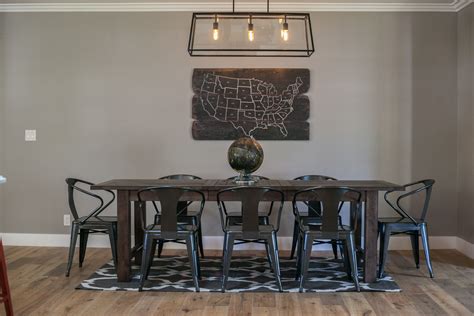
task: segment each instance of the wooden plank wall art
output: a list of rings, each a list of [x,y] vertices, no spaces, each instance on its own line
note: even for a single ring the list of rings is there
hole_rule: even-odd
[[[309,98],[304,94],[309,90],[310,82],[310,74],[309,69],[288,69],[284,68],[266,69],[194,69],[192,80],[194,95],[192,102],[192,112],[193,118],[192,135],[195,140],[233,140],[243,136],[252,136],[259,140],[309,140]]]

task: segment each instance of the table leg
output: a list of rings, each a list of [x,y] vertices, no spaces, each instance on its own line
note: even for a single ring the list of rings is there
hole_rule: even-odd
[[[137,265],[141,265],[142,253],[144,234],[142,226],[142,216],[143,218],[143,222],[146,223],[146,202],[134,201],[134,227],[135,245],[134,250],[135,248],[135,262]],[[140,206],[144,209],[141,212]]]
[[[369,283],[376,281],[377,261],[377,246],[378,212],[378,191],[366,191],[365,220],[365,224],[364,231],[365,229],[364,244],[364,281]]]
[[[119,282],[127,282],[130,280],[131,272],[131,224],[131,215],[129,191],[119,190],[117,196],[117,209],[118,225],[117,248],[118,265],[117,270],[117,278]]]

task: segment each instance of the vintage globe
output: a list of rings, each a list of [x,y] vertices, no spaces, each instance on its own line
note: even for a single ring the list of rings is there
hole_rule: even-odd
[[[264,156],[263,150],[261,146],[254,138],[250,137],[243,137],[238,139],[232,143],[228,150],[228,160],[230,165],[233,169],[241,174],[241,176],[248,176],[259,168],[263,162]]]

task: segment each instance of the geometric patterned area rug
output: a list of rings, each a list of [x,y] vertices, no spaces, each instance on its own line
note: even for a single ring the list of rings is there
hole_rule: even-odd
[[[226,292],[278,292],[274,276],[265,257],[233,257]],[[177,292],[193,292],[194,290],[189,260],[187,256],[155,258],[148,279],[143,287],[143,291]],[[311,258],[307,281],[305,285],[306,292],[350,292],[355,290],[352,280],[348,278],[341,260],[322,258]],[[140,266],[132,266],[133,280],[128,283],[117,282],[114,266],[112,260],[80,284],[76,289],[114,291],[137,291],[140,271]],[[207,257],[201,260],[201,269],[202,279],[199,283],[201,292],[220,292],[222,273],[222,259],[215,257]],[[284,292],[299,292],[299,283],[295,279],[295,260],[280,258],[282,284]],[[394,280],[388,275],[374,283],[360,283],[361,291],[396,292],[402,291]]]

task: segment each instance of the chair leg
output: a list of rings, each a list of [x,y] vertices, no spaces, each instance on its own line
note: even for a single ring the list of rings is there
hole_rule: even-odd
[[[293,234],[292,245],[290,254],[289,258],[290,260],[294,258],[295,251],[297,246],[297,244],[299,237],[299,226],[297,221],[296,220],[294,221]]]
[[[425,258],[429,273],[431,278],[434,278],[434,275],[431,260],[430,253],[428,236],[427,227],[425,223],[424,222],[421,226],[421,233],[423,248],[425,256]]]
[[[198,264],[197,259],[198,253],[197,249],[196,236],[193,234],[191,234],[187,237],[186,242],[188,254],[188,255],[191,265],[192,275],[195,287],[195,292],[200,292],[199,282],[198,277]]]
[[[203,258],[205,257],[204,253],[203,240],[202,229],[200,224],[198,231],[197,230],[197,235],[199,250],[201,258]]]
[[[195,240],[197,247],[197,254],[198,254],[196,258],[197,260],[197,267],[198,279],[201,280],[202,280],[201,272],[201,268],[199,254],[199,236],[197,232],[195,235]],[[202,256],[202,253],[201,254]]]
[[[337,247],[338,249],[337,244],[337,240],[333,240],[335,239],[331,240],[331,243],[334,256],[335,259],[338,259],[338,254]]]
[[[163,250],[164,244],[164,240],[162,239],[161,238],[158,242],[158,256],[160,259]]]
[[[350,251],[348,246],[347,248],[347,243],[344,243],[344,253],[343,257],[344,265],[347,275],[348,279],[351,280],[352,280],[352,269],[350,261]]]
[[[224,262],[225,250],[226,252],[226,246],[227,242],[228,234],[224,233],[223,247],[222,254],[222,258]]]
[[[414,260],[415,260],[416,268],[419,269],[419,259],[420,261],[419,252],[419,232],[417,231],[415,231],[410,234],[411,243],[412,245],[412,249]]]
[[[344,244],[339,244],[338,246],[340,254],[341,254],[341,258],[344,262],[344,253],[345,249]]]
[[[87,245],[88,238],[89,234],[89,230],[87,229],[81,229],[79,233],[80,235],[80,239],[79,244],[80,242],[79,249],[79,267],[82,267],[85,256]]]
[[[154,257],[156,253],[157,241],[156,239],[152,239],[151,244],[150,258],[149,262],[147,266],[147,269],[146,276],[149,276],[151,270],[152,264],[153,266]]]
[[[0,297],[2,298],[6,313],[6,316],[13,316],[14,314],[13,306],[11,296],[10,286],[9,286],[7,270],[6,260],[2,241],[0,238]]]
[[[273,265],[271,251],[269,248],[268,242],[269,241],[265,240],[265,245],[267,257],[268,263],[269,261],[270,270],[273,271]],[[267,217],[263,217],[262,220],[262,224],[265,225],[269,225],[269,218]]]
[[[79,225],[78,225],[74,223],[73,224],[71,231],[70,244],[69,250],[68,261],[66,272],[66,277],[69,277],[71,268],[72,266],[75,249],[77,240],[77,236],[79,233]]]
[[[380,236],[380,251],[379,264],[379,268],[378,277],[382,279],[384,272],[384,268],[388,253],[389,239],[390,239],[391,231],[387,225],[383,225],[382,230]]]
[[[145,233],[143,247],[142,255],[141,270],[141,274],[139,286],[139,291],[142,291],[143,286],[145,281],[146,280],[148,275],[147,273],[149,269],[148,268],[150,264],[150,260],[152,260],[151,256],[153,239],[151,235]]]
[[[224,247],[224,251],[223,274],[222,285],[221,289],[224,293],[226,288],[227,282],[227,278],[228,280],[230,266],[233,249],[234,243],[234,236],[230,235],[228,235],[226,239],[226,243]]]
[[[348,250],[348,255],[352,272],[352,276],[357,292],[360,292],[360,288],[358,278],[357,257],[355,245],[355,239],[353,234],[349,234],[347,240],[346,238],[346,242]]]
[[[117,238],[116,233],[116,228],[113,226],[108,229],[108,233],[111,246],[112,256],[114,262],[114,266],[117,267],[117,246],[116,242]]]
[[[267,240],[265,240],[265,246],[267,258],[268,262],[269,262],[270,270],[273,271],[273,262],[272,258],[271,251],[269,244]]]
[[[307,234],[305,234],[302,247],[301,260],[301,270],[300,277],[299,292],[303,292],[304,285],[305,279],[306,281],[308,271],[311,254],[313,241]]]
[[[295,280],[299,280],[300,279],[302,263],[303,242],[303,237],[301,233],[299,233],[298,238],[297,246],[297,250],[296,267]]]
[[[281,275],[279,261],[278,246],[276,232],[272,232],[272,236],[268,240],[268,244],[270,252],[270,256],[272,257],[273,269],[278,287],[280,292],[283,292],[281,281]]]
[[[198,226],[196,237],[197,240],[198,250],[202,258],[204,258],[204,249],[203,245],[202,234],[201,224],[202,223],[198,222],[198,217],[191,217],[191,220],[192,224]]]

